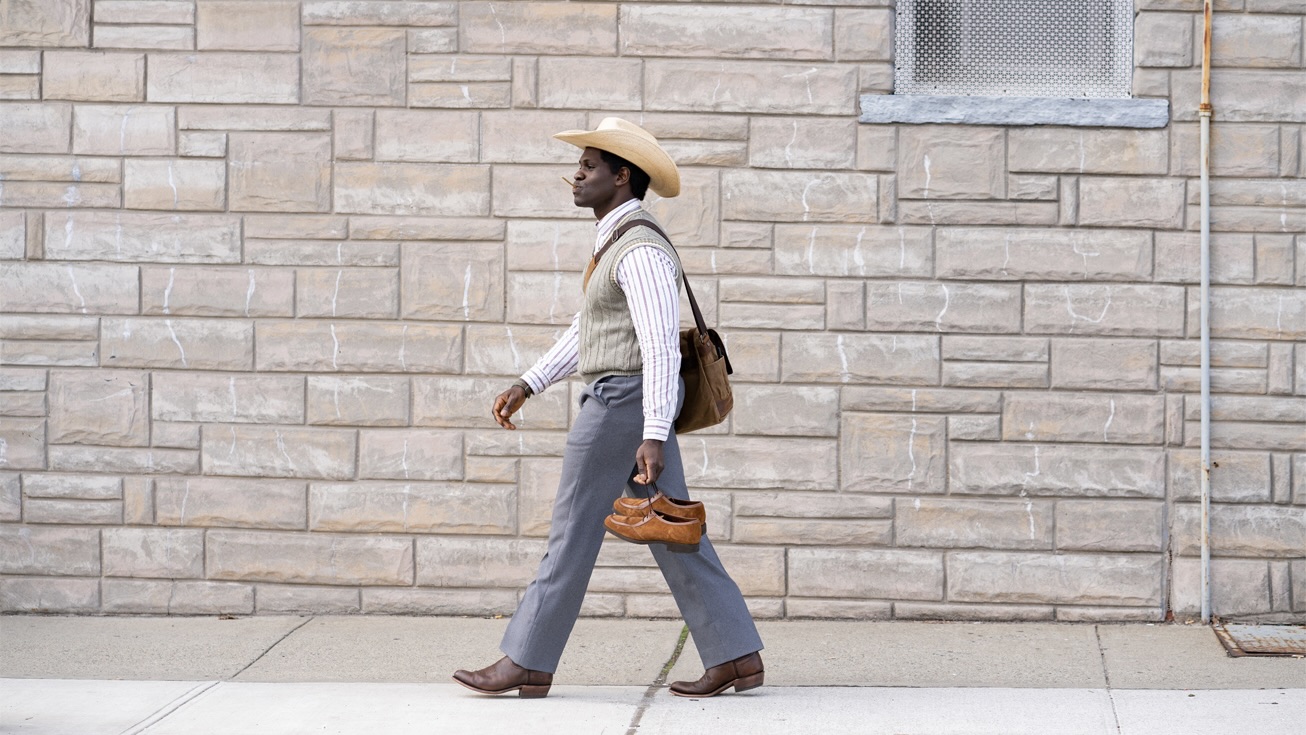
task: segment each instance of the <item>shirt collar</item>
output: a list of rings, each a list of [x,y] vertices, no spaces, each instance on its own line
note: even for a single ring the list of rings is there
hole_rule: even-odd
[[[639,198],[632,198],[610,212],[596,223],[597,232],[596,236],[595,251],[601,248],[621,220],[641,208],[642,202]]]

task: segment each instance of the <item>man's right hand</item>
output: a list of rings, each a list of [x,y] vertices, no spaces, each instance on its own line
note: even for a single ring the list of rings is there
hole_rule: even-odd
[[[493,417],[500,426],[509,430],[515,430],[516,426],[509,420],[514,413],[521,408],[527,398],[525,390],[519,386],[514,385],[496,397],[493,406]]]

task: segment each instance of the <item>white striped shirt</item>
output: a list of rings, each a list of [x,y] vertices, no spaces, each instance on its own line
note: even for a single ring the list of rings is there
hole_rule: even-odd
[[[643,366],[643,385],[644,439],[666,440],[674,422],[678,396],[680,304],[676,265],[666,253],[653,246],[636,246],[624,255],[617,265],[615,275],[617,284],[625,293],[641,351]],[[568,329],[542,358],[521,377],[538,394],[577,371],[579,359],[579,312]],[[641,199],[631,199],[615,209],[598,222],[594,252],[599,250],[622,219],[641,208]]]

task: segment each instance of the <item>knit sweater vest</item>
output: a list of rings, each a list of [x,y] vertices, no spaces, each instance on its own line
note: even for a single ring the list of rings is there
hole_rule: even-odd
[[[679,257],[669,243],[648,227],[638,226],[625,233],[600,259],[592,274],[584,296],[579,328],[579,358],[578,371],[586,385],[609,375],[642,375],[643,361],[633,321],[624,292],[617,283],[616,266],[624,255],[637,246],[653,246],[667,254],[676,265],[676,277],[678,285],[682,276]],[[615,226],[634,218],[653,219],[647,211],[637,210]]]

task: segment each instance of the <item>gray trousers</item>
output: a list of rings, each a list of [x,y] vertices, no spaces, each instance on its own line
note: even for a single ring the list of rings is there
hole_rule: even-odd
[[[546,553],[505,633],[500,648],[512,661],[530,670],[554,672],[579,612],[606,531],[602,522],[635,473],[634,458],[643,434],[642,376],[614,376],[598,380],[583,389],[579,414],[567,438],[560,484],[553,508],[552,522]],[[697,552],[675,553],[660,544],[648,545],[688,626],[704,667],[711,667],[762,649],[762,643],[739,589],[723,567],[706,534]],[[664,443],[665,467],[656,484],[667,497],[688,499],[682,460],[674,433]],[[643,498],[646,489],[632,484],[633,494]]]

